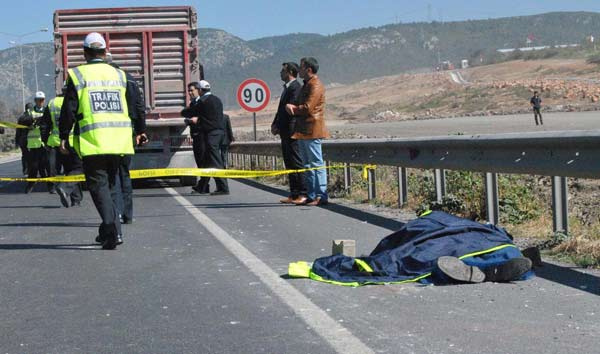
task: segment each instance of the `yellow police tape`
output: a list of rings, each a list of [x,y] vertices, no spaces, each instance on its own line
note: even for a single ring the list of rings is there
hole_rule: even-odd
[[[212,168],[177,168],[155,169],[130,170],[130,179],[140,179],[157,178],[190,176],[195,177],[241,178],[270,177],[303,172],[312,170],[341,168],[345,166],[325,166],[305,169],[291,170],[266,170],[268,171],[252,170],[218,169]],[[22,178],[0,177],[0,181],[23,182],[62,182],[67,183],[82,182],[86,180],[82,173],[77,175],[61,176],[38,178]],[[368,178],[368,169],[375,169],[376,165],[363,165],[363,178]]]
[[[11,128],[28,128],[27,126],[21,125],[16,123],[0,121],[0,127]]]

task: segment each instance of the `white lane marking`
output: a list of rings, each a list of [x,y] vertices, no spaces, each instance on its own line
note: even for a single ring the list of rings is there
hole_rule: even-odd
[[[375,353],[371,349],[338,322],[332,318],[303,294],[283,279],[274,271],[213,221],[174,189],[168,187],[164,189],[175,198],[179,204],[186,208],[195,219],[201,224],[231,253],[253,273],[309,326],[327,342],[339,353],[350,354],[358,354]]]

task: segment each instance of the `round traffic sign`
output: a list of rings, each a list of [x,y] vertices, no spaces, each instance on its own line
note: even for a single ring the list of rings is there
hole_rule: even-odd
[[[268,104],[270,100],[270,91],[267,85],[264,81],[254,78],[246,80],[239,85],[237,92],[237,99],[240,106],[247,111],[252,112],[257,112],[263,110]]]

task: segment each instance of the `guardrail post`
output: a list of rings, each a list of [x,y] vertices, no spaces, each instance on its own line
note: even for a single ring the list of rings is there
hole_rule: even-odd
[[[434,174],[435,183],[436,199],[438,202],[442,202],[443,198],[446,194],[446,193],[445,170],[441,169],[435,169]]]
[[[369,169],[367,170],[368,174],[368,200],[372,200],[376,198],[376,178],[375,169]]]
[[[344,189],[347,191],[349,191],[351,187],[351,175],[350,164],[348,163],[344,163],[344,169],[343,167],[344,175]]]
[[[272,156],[272,162],[271,160],[272,165],[272,169],[273,171],[277,170],[277,158],[276,156]]]
[[[566,177],[554,176],[552,177],[553,219],[553,231],[568,234],[568,189]]]
[[[406,168],[402,167],[398,167],[397,169],[398,185],[398,207],[402,207],[407,204],[408,193],[407,186],[407,177]]]
[[[243,169],[246,170],[247,170],[248,162],[247,162],[249,155],[244,154],[242,155],[243,161]]]
[[[326,176],[326,183],[328,187],[330,183],[330,171],[329,166],[330,168],[331,162],[329,161],[325,161],[325,165],[326,169],[325,168]]]
[[[490,224],[497,225],[499,222],[499,205],[498,194],[497,173],[485,173],[485,184],[486,200],[487,220]]]

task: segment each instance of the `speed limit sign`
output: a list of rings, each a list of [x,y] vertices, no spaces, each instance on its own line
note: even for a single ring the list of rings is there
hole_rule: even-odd
[[[238,88],[237,95],[237,99],[240,106],[247,111],[252,112],[257,112],[263,110],[268,104],[270,100],[270,91],[267,85],[264,81],[254,78],[243,81]]]

